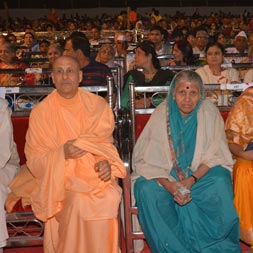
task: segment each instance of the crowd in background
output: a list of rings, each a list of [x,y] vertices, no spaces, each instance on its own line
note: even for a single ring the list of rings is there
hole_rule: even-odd
[[[253,82],[253,67],[249,70],[244,68],[236,69],[230,64],[253,63],[253,16],[246,11],[237,15],[232,15],[228,13],[213,13],[208,16],[203,16],[196,10],[191,16],[187,16],[182,13],[178,12],[173,16],[161,15],[154,7],[151,12],[141,17],[135,9],[131,9],[129,13],[123,11],[113,18],[105,14],[92,19],[86,16],[73,15],[70,19],[63,16],[59,17],[53,8],[48,16],[37,20],[18,19],[14,20],[10,19],[6,22],[0,19],[2,33],[0,37],[0,69],[32,68],[35,61],[32,56],[42,56],[39,67],[51,69],[58,57],[66,55],[60,59],[74,61],[69,56],[75,58],[75,67],[83,73],[81,85],[106,85],[106,76],[111,75],[110,68],[119,66],[123,68],[124,80],[122,87],[121,105],[124,110],[129,108],[129,83],[133,81],[139,86],[168,85],[176,86],[176,82],[172,81],[175,74],[172,67],[176,66],[183,67],[195,66],[197,71],[193,74],[200,80],[198,86],[194,83],[195,89],[199,92],[193,108],[196,117],[198,106],[194,109],[197,104],[202,101],[203,94],[199,94],[202,89],[203,84],[225,84],[245,82]],[[30,80],[38,77],[34,74],[28,75],[4,74],[0,72],[0,86],[27,84],[38,84]],[[204,174],[196,174],[189,177],[192,181],[191,185],[197,182]],[[209,127],[210,113],[198,122],[205,122],[207,130]],[[116,56],[125,59],[125,65],[117,65]],[[233,154],[243,158],[241,150],[230,150]],[[169,102],[173,109],[179,110],[178,105],[173,108],[174,98],[170,95]],[[193,89],[186,78],[184,90]],[[222,133],[223,123],[219,117],[219,127],[217,133]],[[216,104],[220,106],[220,90],[216,94]],[[140,103],[140,108],[143,104],[143,97],[136,98]],[[193,124],[197,130],[197,118],[193,118]],[[225,93],[226,100],[223,104],[228,105],[229,96]],[[111,36],[104,36],[108,30]],[[197,131],[193,134],[187,134],[191,137],[196,135]],[[189,146],[196,141],[189,140]],[[193,159],[193,150],[189,161]],[[252,143],[252,134],[250,135],[249,139]],[[234,212],[231,218],[236,219]],[[219,115],[215,108],[211,112],[215,110],[215,114]],[[240,218],[245,216],[239,212]],[[212,156],[210,161],[216,160]],[[234,250],[238,251],[238,244]],[[151,106],[150,100],[147,107]],[[191,167],[191,161],[187,168]],[[219,192],[223,192],[223,186]],[[235,135],[234,140],[239,138]],[[191,75],[193,71],[188,70]],[[209,139],[213,141],[212,135]],[[190,124],[189,129],[193,129]],[[43,122],[47,125],[47,121]],[[209,129],[206,133],[210,133]],[[191,201],[191,197],[187,201]]]
[[[198,8],[191,16],[187,16],[179,11],[174,14],[176,15],[161,15],[158,10],[152,8],[151,12],[144,15],[137,14],[139,10],[131,9],[129,13],[126,11],[121,11],[118,15],[112,16],[105,14],[91,18],[84,14],[84,15],[75,14],[67,17],[63,14],[61,17],[57,15],[56,9],[51,9],[49,15],[44,17],[33,20],[30,20],[25,17],[12,19],[11,17],[7,20],[0,16],[0,31],[9,33],[18,32],[23,32],[29,30],[33,30],[34,32],[71,31],[79,30],[92,32],[94,26],[98,27],[100,31],[111,30],[115,31],[120,30],[147,30],[154,25],[158,25],[168,32],[166,39],[169,40],[173,40],[179,36],[184,36],[201,28],[207,30],[209,36],[211,37],[216,35],[219,30],[225,33],[226,38],[234,38],[234,37],[238,31],[242,30],[247,32],[253,29],[253,16],[245,10],[243,13],[238,13],[238,15],[234,15],[220,11],[219,13],[212,13],[209,15],[202,15]]]
[[[74,14],[68,17],[64,14],[61,16],[58,15],[55,9],[51,9],[49,15],[33,20],[29,20],[28,18],[24,17],[4,19],[4,17],[0,17],[0,31],[17,32],[22,32],[29,28],[33,28],[36,32],[40,31],[69,30],[91,30],[92,26],[99,26],[103,30],[117,30],[148,29],[155,24],[161,25],[166,30],[173,31],[175,27],[183,28],[184,26],[187,31],[202,26],[209,30],[209,35],[211,36],[215,34],[218,29],[226,29],[226,36],[232,36],[236,34],[230,34],[239,30],[251,30],[253,26],[253,21],[251,13],[245,11],[236,15],[229,13],[225,13],[221,11],[217,13],[211,12],[210,15],[202,15],[201,11],[198,8],[189,16],[184,13],[177,11],[174,15],[160,14],[159,10],[152,8],[152,10],[144,15],[139,14],[137,9],[132,8],[129,12],[123,10],[118,14],[113,16],[105,13],[92,18],[86,15]]]
[[[207,46],[211,43],[217,43],[222,46],[222,57],[219,61],[220,69],[222,63],[247,63],[252,62],[253,54],[253,16],[247,11],[234,15],[220,11],[219,13],[212,13],[208,16],[202,16],[198,8],[190,17],[178,11],[174,16],[165,15],[161,15],[157,9],[152,8],[151,12],[143,16],[138,14],[138,10],[132,8],[129,12],[123,11],[112,17],[106,14],[92,18],[85,15],[81,16],[76,14],[68,18],[64,15],[59,17],[55,9],[51,9],[48,16],[34,20],[29,20],[24,17],[15,19],[1,20],[0,44],[6,42],[12,44],[7,46],[10,49],[12,45],[16,51],[15,56],[21,61],[25,60],[27,65],[31,67],[32,57],[39,57],[38,54],[43,58],[48,59],[47,63],[39,65],[42,67],[50,67],[55,56],[61,55],[64,50],[66,40],[71,34],[82,31],[90,42],[91,58],[95,60],[111,67],[115,66],[114,58],[118,56],[126,58],[125,73],[135,67],[134,52],[137,43],[146,40],[151,41],[154,45],[157,56],[167,55],[167,58],[159,58],[160,66],[176,66],[199,65],[207,64],[206,53]],[[239,72],[239,78],[242,82],[246,73],[245,69]],[[0,68],[14,68],[9,65],[13,59],[10,56],[9,62]],[[0,61],[6,63],[6,59],[1,55],[5,51],[0,49]],[[251,82],[253,78],[249,77],[246,82]],[[236,56],[232,54],[241,54]]]

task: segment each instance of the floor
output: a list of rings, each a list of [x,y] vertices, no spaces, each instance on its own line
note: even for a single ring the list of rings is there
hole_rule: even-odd
[[[42,247],[29,247],[25,248],[16,248],[6,249],[5,248],[4,253],[43,253],[43,251]],[[151,253],[150,249],[148,247],[146,243],[144,247],[144,249],[139,253]],[[241,242],[242,252],[242,253],[246,253],[246,252],[248,248],[249,247],[242,243]],[[125,250],[125,245],[123,242],[122,247],[122,253],[126,253]]]
[[[12,248],[6,249],[5,248],[4,253],[43,253],[43,248],[41,247],[26,247],[22,248]]]
[[[150,249],[148,247],[146,243],[144,247],[144,249],[139,253],[151,253]],[[242,253],[246,253],[247,249],[248,249],[248,246],[242,243],[241,242],[242,252]]]

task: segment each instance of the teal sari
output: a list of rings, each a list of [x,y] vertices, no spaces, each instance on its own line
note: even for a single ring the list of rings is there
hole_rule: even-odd
[[[184,117],[182,116],[174,98],[174,94],[175,84],[173,79],[170,89],[170,92],[168,98],[168,110],[167,114],[168,120],[167,119],[168,136],[169,140],[171,138],[174,151],[176,156],[177,162],[183,173],[185,177],[187,177],[192,174],[190,168],[194,153],[196,141],[197,127],[197,112],[200,106],[203,99],[203,87],[201,87],[201,95],[199,101],[194,109],[191,113]],[[178,180],[177,173],[176,175],[175,167],[173,167],[172,172],[172,176]]]
[[[191,191],[192,201],[183,206],[178,205],[174,200],[172,195],[154,179],[150,181],[141,176],[135,181],[134,192],[138,209],[138,217],[147,241],[151,249],[152,253],[237,253],[242,252],[239,243],[239,220],[233,204],[233,193],[231,181],[231,175],[229,171],[221,166],[215,166],[204,176],[196,183],[192,186]],[[197,125],[197,112],[201,104],[203,96],[203,91],[201,91],[201,99],[195,108],[190,114],[183,118],[173,98],[173,90],[175,85],[173,80],[168,99],[168,131],[171,135],[173,146],[178,162],[186,177],[192,174],[190,167],[193,157],[196,143]],[[174,167],[170,174],[177,180],[179,180]]]

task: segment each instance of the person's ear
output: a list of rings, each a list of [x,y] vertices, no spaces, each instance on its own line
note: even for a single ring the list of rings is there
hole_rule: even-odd
[[[51,77],[54,84],[54,72],[52,70],[51,75]]]
[[[76,52],[77,57],[79,60],[79,57],[83,55],[82,51],[79,49],[77,49]]]
[[[79,74],[79,82],[80,84],[83,78],[83,73],[80,69]]]

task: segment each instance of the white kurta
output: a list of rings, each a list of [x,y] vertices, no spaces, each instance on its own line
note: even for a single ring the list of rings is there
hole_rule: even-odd
[[[220,75],[214,75],[207,64],[204,66],[199,68],[195,71],[201,76],[202,79],[204,84],[223,84],[240,83],[240,79],[239,74],[237,70],[233,68],[229,68],[222,70]],[[207,97],[213,102],[218,105],[222,105],[227,106],[229,103],[230,98],[229,93],[225,91],[224,96],[222,99],[222,94],[220,90],[216,91],[216,90],[206,94]]]
[[[133,169],[132,178],[134,180],[141,175],[147,179],[162,178],[166,178],[171,181],[176,181],[170,174],[173,164],[167,135],[166,108],[166,101],[165,101],[157,107],[141,134],[134,148],[133,157]],[[224,122],[216,106],[213,105],[209,100],[204,99],[198,111],[197,116],[198,122],[195,151],[191,166],[192,171],[196,171],[201,164],[206,164],[209,168],[220,165],[232,172],[233,161],[226,139],[224,128]]]
[[[229,68],[225,69],[221,72],[221,75],[217,76],[213,74],[208,65],[205,65],[205,66],[198,68],[196,71],[201,77],[203,81],[204,84],[225,84],[229,83],[234,82],[240,83],[239,75],[237,70],[233,68]]]
[[[8,236],[6,225],[6,213],[4,207],[6,196],[9,191],[8,185],[12,179],[13,179],[19,168],[19,157],[17,152],[16,145],[13,138],[13,129],[11,119],[11,111],[8,107],[8,104],[6,100],[0,98],[0,248],[5,247]]]
[[[249,69],[246,73],[244,78],[244,82],[246,83],[250,83],[253,82],[253,69]]]

